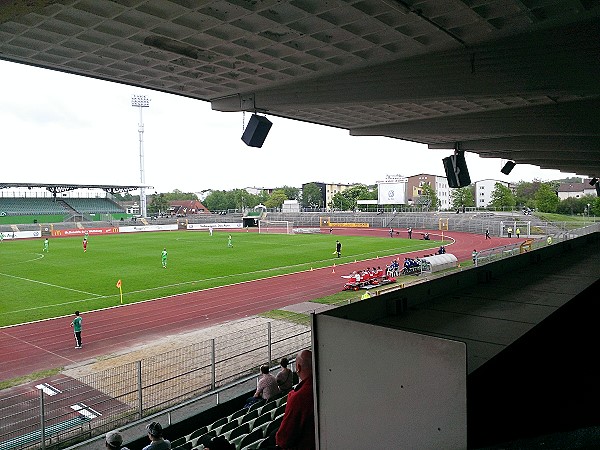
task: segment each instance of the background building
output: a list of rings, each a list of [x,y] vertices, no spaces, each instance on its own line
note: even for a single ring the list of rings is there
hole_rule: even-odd
[[[449,206],[449,189],[447,179],[446,177],[428,174],[419,174],[408,177],[407,190],[407,200],[408,204],[419,204],[419,199],[423,193],[422,185],[428,185],[433,189],[437,196],[440,203],[438,206],[442,209],[447,209]]]
[[[486,179],[475,182],[476,199],[475,197],[476,207],[486,207],[490,205],[492,200],[492,194],[495,188],[496,183],[499,183],[505,187],[509,187],[509,183],[497,180],[490,179]]]
[[[586,179],[581,183],[561,183],[557,191],[557,195],[561,201],[570,198],[579,198],[583,197],[587,195],[596,195],[596,191],[595,187],[589,184],[590,179]]]

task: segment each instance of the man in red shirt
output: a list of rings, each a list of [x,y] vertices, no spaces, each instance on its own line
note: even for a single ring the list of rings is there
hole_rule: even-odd
[[[293,450],[312,450],[316,448],[315,434],[314,415],[313,383],[312,370],[312,353],[308,350],[303,350],[296,358],[296,370],[301,382],[288,395],[284,416],[281,424],[276,434],[276,443],[279,448]]]

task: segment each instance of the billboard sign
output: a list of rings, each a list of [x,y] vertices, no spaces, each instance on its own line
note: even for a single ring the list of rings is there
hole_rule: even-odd
[[[382,205],[389,204],[406,204],[406,182],[379,182],[378,185],[378,203]]]

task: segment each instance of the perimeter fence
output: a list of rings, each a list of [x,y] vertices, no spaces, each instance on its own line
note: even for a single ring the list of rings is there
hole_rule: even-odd
[[[133,362],[83,376],[58,375],[45,379],[36,386],[37,392],[29,388],[21,392],[15,387],[14,394],[0,398],[0,450],[34,448],[61,448],[82,440],[93,437],[206,393],[215,392],[218,404],[218,394],[228,386],[235,387],[237,381],[258,373],[259,365],[267,363],[274,365],[281,358],[295,355],[303,349],[310,348],[311,336],[310,326],[283,321],[269,321],[214,338]]]
[[[579,237],[585,235],[600,231],[600,223],[595,223],[581,228],[573,229],[568,229],[565,227],[557,227],[555,232],[534,238],[525,240],[521,239],[513,243],[477,252],[473,261],[476,266],[489,263],[500,259],[527,252],[550,245]]]

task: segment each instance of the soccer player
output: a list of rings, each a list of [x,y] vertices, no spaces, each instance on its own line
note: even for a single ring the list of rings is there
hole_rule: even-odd
[[[4,238],[4,237],[3,233],[0,233],[0,242],[3,242]]]
[[[336,249],[337,257],[340,258],[341,254],[342,245],[339,240],[336,240]]]
[[[214,227],[210,226],[208,228],[210,236],[213,236],[213,228]]]
[[[74,348],[82,348],[82,341],[81,337],[82,325],[82,319],[79,311],[75,311],[75,319],[71,322],[71,326],[74,330],[74,332],[76,340],[76,347]]]
[[[45,238],[44,243],[43,251],[46,252],[50,251],[49,250],[49,239],[47,238]]]
[[[167,252],[166,248],[164,248],[161,255],[162,265],[162,267],[166,269],[167,267]]]
[[[83,248],[83,251],[86,252],[87,250],[87,242],[88,244],[87,238],[84,237],[82,244]]]
[[[232,237],[230,233],[228,236],[228,246],[229,248],[233,247],[232,241]]]

